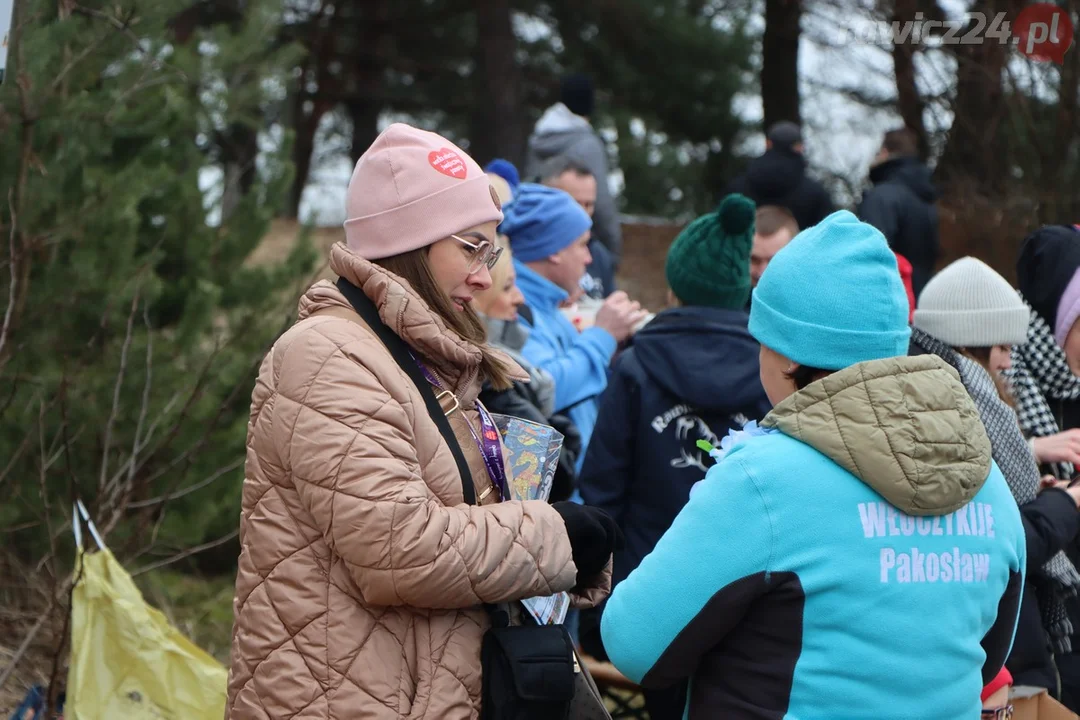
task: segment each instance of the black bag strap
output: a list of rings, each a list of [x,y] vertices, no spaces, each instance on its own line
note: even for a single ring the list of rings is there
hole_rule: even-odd
[[[454,457],[461,477],[463,495],[467,504],[476,505],[476,497],[471,473],[461,448],[445,414],[435,395],[431,385],[424,376],[411,354],[407,344],[383,322],[373,301],[358,288],[344,278],[338,278],[337,286],[356,312],[381,340],[390,352],[395,361],[406,373],[417,387],[432,419],[435,423]]]

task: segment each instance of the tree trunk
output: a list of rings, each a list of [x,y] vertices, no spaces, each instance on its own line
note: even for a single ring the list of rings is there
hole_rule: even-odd
[[[765,0],[765,28],[763,40],[763,56],[761,76],[761,89],[765,129],[778,122],[785,120],[801,124],[798,76],[798,55],[800,34],[801,0]]]
[[[1080,55],[1072,48],[1065,56],[1060,72],[1054,139],[1043,152],[1041,180],[1044,201],[1040,204],[1040,220],[1050,223],[1074,222],[1079,208],[1070,173],[1069,159],[1074,157],[1073,151],[1078,125],[1078,91],[1080,87]],[[1071,0],[1062,6],[1072,15],[1076,4],[1075,0]]]
[[[937,171],[938,180],[947,191],[952,190],[964,196],[972,194],[991,200],[1004,196],[1008,174],[1008,159],[999,142],[1006,111],[1002,74],[1011,46],[993,41],[980,43],[952,45],[957,61],[956,95],[953,104],[954,119]],[[983,12],[988,19],[1000,11],[1009,11],[1013,18],[1023,0],[980,0],[973,9]],[[971,20],[961,36],[974,26]]]
[[[474,111],[471,118],[470,153],[481,165],[496,157],[505,158],[522,168],[525,160],[526,127],[523,104],[521,100],[522,75],[516,61],[516,40],[511,23],[511,9],[509,0],[479,0],[476,4],[477,37]]]
[[[295,95],[294,116],[295,139],[293,149],[293,161],[295,170],[286,215],[289,219],[297,219],[303,192],[308,180],[314,148],[315,134],[322,116],[319,103],[312,101],[308,93],[300,91]],[[305,112],[305,107],[308,103],[312,104],[309,110]]]
[[[916,83],[916,72],[914,63],[916,44],[912,42],[893,43],[892,53],[898,101],[898,109],[906,127],[917,135],[920,159],[926,160],[929,153],[929,146],[923,117],[925,105],[918,91]],[[893,21],[901,23],[916,21],[916,14],[919,10],[919,0],[895,0]]]
[[[242,123],[232,123],[225,133],[219,139],[222,149],[222,161],[224,173],[224,186],[222,200],[222,223],[228,219],[253,185],[256,175],[256,160],[259,150],[256,130]]]
[[[381,110],[374,101],[357,98],[345,104],[352,123],[350,151],[350,156],[354,165],[378,136],[378,120]]]

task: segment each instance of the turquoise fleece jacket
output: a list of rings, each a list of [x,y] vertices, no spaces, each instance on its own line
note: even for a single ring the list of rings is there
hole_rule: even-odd
[[[626,676],[650,688],[691,680],[686,718],[738,717],[842,720],[850,718],[945,720],[979,717],[981,688],[1000,670],[1011,646],[1023,585],[1027,548],[1019,510],[999,469],[990,460],[990,445],[974,406],[954,370],[934,356],[868,361],[826,377],[780,403],[763,421],[764,429],[728,437],[714,456],[721,459],[694,489],[689,502],[653,551],[612,594],[602,618],[603,642],[611,660]]]

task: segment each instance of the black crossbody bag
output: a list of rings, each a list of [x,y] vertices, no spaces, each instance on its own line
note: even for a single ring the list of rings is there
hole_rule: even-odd
[[[511,626],[509,609],[505,606],[486,605],[492,626],[484,636],[481,649],[482,683],[481,720],[589,720],[610,717],[591,678],[578,660],[571,637],[562,625],[540,626],[525,612],[528,624]],[[358,288],[340,277],[336,285],[358,314],[387,347],[396,362],[417,387],[432,418],[455,459],[462,482],[462,489],[466,503],[476,505],[476,495],[467,461],[430,383],[426,380],[404,341],[384,324],[374,303]]]

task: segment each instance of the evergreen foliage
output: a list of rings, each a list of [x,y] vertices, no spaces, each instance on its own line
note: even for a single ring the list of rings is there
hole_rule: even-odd
[[[63,566],[70,561],[70,518],[73,499],[85,500],[115,551],[145,563],[236,530],[247,417],[254,372],[265,350],[292,314],[295,296],[313,265],[313,250],[304,242],[279,265],[250,268],[244,261],[264,236],[291,178],[285,141],[259,155],[249,188],[216,193],[236,198],[230,208],[208,205],[203,185],[238,127],[263,131],[267,106],[299,57],[295,48],[270,46],[281,9],[271,0],[250,0],[240,21],[207,26],[180,43],[169,23],[187,4],[176,0],[125,0],[77,5],[31,0],[23,8],[15,70],[0,91],[0,188],[6,189],[0,211],[0,297],[13,300],[0,333],[0,473],[4,566],[30,568],[52,548]]]

